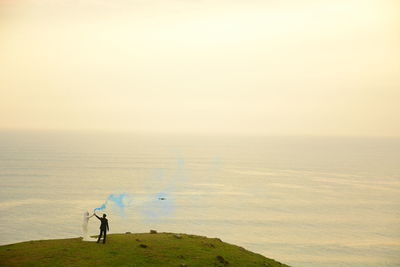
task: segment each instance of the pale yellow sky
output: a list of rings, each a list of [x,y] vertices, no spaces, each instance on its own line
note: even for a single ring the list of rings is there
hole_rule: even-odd
[[[106,130],[111,131],[250,134],[400,136],[400,0],[368,0],[214,1],[186,1],[170,0],[114,1],[98,0],[84,1],[50,0],[4,1],[0,1],[0,129]]]

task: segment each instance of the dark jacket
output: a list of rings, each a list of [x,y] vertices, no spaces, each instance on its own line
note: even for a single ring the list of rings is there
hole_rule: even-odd
[[[96,215],[95,215],[101,222],[100,228],[101,230],[105,230],[109,231],[108,220],[106,218],[100,217]]]

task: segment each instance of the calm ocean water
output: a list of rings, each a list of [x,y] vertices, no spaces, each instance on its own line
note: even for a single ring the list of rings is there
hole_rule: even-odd
[[[0,132],[0,243],[5,244],[28,240],[75,237],[81,235],[82,213],[102,204],[109,194],[127,193],[131,204],[123,210],[111,207],[106,211],[109,217],[111,232],[146,232],[152,229],[169,232],[182,232],[221,238],[225,242],[233,243],[294,266],[400,266],[400,139],[387,138],[280,137],[176,136],[144,136],[129,134],[38,132]],[[89,233],[97,234],[98,221],[89,221]]]

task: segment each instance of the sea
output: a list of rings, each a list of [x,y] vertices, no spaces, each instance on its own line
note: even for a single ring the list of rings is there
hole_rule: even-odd
[[[111,233],[148,232],[152,229],[162,232],[187,233],[217,238],[293,266],[400,266],[400,139],[387,137],[248,136],[171,134],[145,134],[94,132],[26,131],[0,131],[0,245],[31,240],[73,238],[82,236],[83,213],[106,204],[106,208],[96,213],[107,214]],[[99,221],[94,217],[89,220],[89,232],[93,235],[98,233]],[[122,200],[123,206],[113,203],[112,198]]]

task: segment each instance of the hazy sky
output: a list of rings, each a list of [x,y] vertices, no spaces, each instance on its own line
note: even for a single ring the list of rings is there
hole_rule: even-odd
[[[0,129],[69,129],[153,132],[216,133],[250,134],[377,135],[400,136],[400,0],[294,0],[290,1],[160,0],[113,1],[105,0],[43,0],[29,1],[1,0],[0,5]]]

